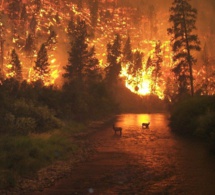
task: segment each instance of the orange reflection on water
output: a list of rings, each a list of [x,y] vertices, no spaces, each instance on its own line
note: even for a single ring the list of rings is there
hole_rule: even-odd
[[[121,114],[116,123],[118,126],[122,125],[120,126],[129,127],[134,127],[136,128],[137,126],[141,127],[142,125],[142,123],[146,123],[150,122],[150,119],[151,115],[149,114],[123,114],[125,115]]]
[[[151,122],[150,121],[150,115],[148,114],[142,114],[140,115],[136,115],[137,119],[136,122],[137,120],[138,124],[142,125],[140,124],[145,123]]]
[[[141,114],[134,114],[130,113],[132,114],[122,114],[117,117],[116,125],[119,126],[120,126],[124,129],[124,133],[127,130],[131,131],[132,130],[136,131],[137,130],[140,128],[142,129],[142,123],[146,123],[150,122],[150,126],[148,127],[152,130],[153,129],[159,130],[167,128],[168,120],[168,116],[165,114],[145,114],[147,113]]]

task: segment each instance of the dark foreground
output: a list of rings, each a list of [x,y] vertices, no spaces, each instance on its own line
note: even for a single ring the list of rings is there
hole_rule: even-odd
[[[29,193],[32,195],[72,195],[78,194],[82,195],[93,194],[99,195],[124,194],[134,195],[135,194],[170,194],[201,195],[205,194],[209,195],[215,194],[215,158],[209,154],[205,145],[196,141],[183,139],[173,135],[167,127],[167,121],[166,116],[162,114],[144,115],[127,114],[118,116],[116,124],[123,128],[122,136],[115,135],[111,124],[97,133],[85,138],[90,147],[96,149],[91,154],[86,161],[75,164],[69,175],[65,178],[58,181],[51,187],[39,192]],[[149,129],[142,129],[141,123],[151,121]]]

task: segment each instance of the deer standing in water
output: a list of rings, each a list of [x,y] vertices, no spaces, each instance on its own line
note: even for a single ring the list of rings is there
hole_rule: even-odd
[[[116,135],[117,132],[120,132],[120,136],[122,133],[122,127],[116,127],[113,123],[113,131],[114,129]]]
[[[150,122],[146,123],[142,123],[142,128],[149,128]]]

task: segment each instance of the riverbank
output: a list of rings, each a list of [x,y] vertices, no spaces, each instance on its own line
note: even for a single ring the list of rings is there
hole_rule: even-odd
[[[30,176],[19,178],[16,183],[16,187],[4,190],[0,190],[0,195],[6,195],[10,194],[13,195],[24,194],[28,194],[34,191],[40,191],[53,185],[57,181],[68,176],[75,165],[80,162],[84,162],[91,155],[95,152],[94,148],[87,138],[91,135],[103,129],[106,125],[110,125],[113,121],[113,117],[110,117],[103,120],[90,122],[85,130],[75,133],[69,137],[66,138],[74,144],[78,148],[72,154],[69,159],[65,160],[56,161],[50,165],[46,167],[41,169],[35,174]]]

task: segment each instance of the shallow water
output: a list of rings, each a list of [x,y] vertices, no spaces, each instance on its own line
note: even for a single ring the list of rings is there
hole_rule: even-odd
[[[69,177],[57,182],[56,185],[39,193],[34,193],[35,195],[44,194],[59,195],[57,194],[66,195],[81,194],[116,195],[139,195],[163,194],[203,195],[215,195],[215,157],[210,154],[206,144],[198,141],[179,137],[173,134],[168,127],[168,117],[164,114],[121,114],[116,117],[115,125],[123,128],[122,136],[115,134],[112,128],[112,124],[108,126],[89,138],[89,146],[93,145],[97,151],[87,161],[77,164],[72,171]],[[142,129],[141,122],[150,122],[149,129]]]
[[[123,134],[120,140],[119,150],[135,155],[135,162],[140,170],[138,170],[143,172],[143,176],[148,178],[147,184],[143,184],[144,188],[142,192],[149,193],[180,194],[215,194],[215,158],[210,154],[206,144],[202,143],[199,141],[178,137],[172,133],[168,127],[168,117],[163,114],[124,114],[118,116],[116,124],[123,127]],[[149,129],[142,129],[141,124],[143,122],[150,122],[150,126]],[[138,174],[139,179],[141,180],[142,176]]]

